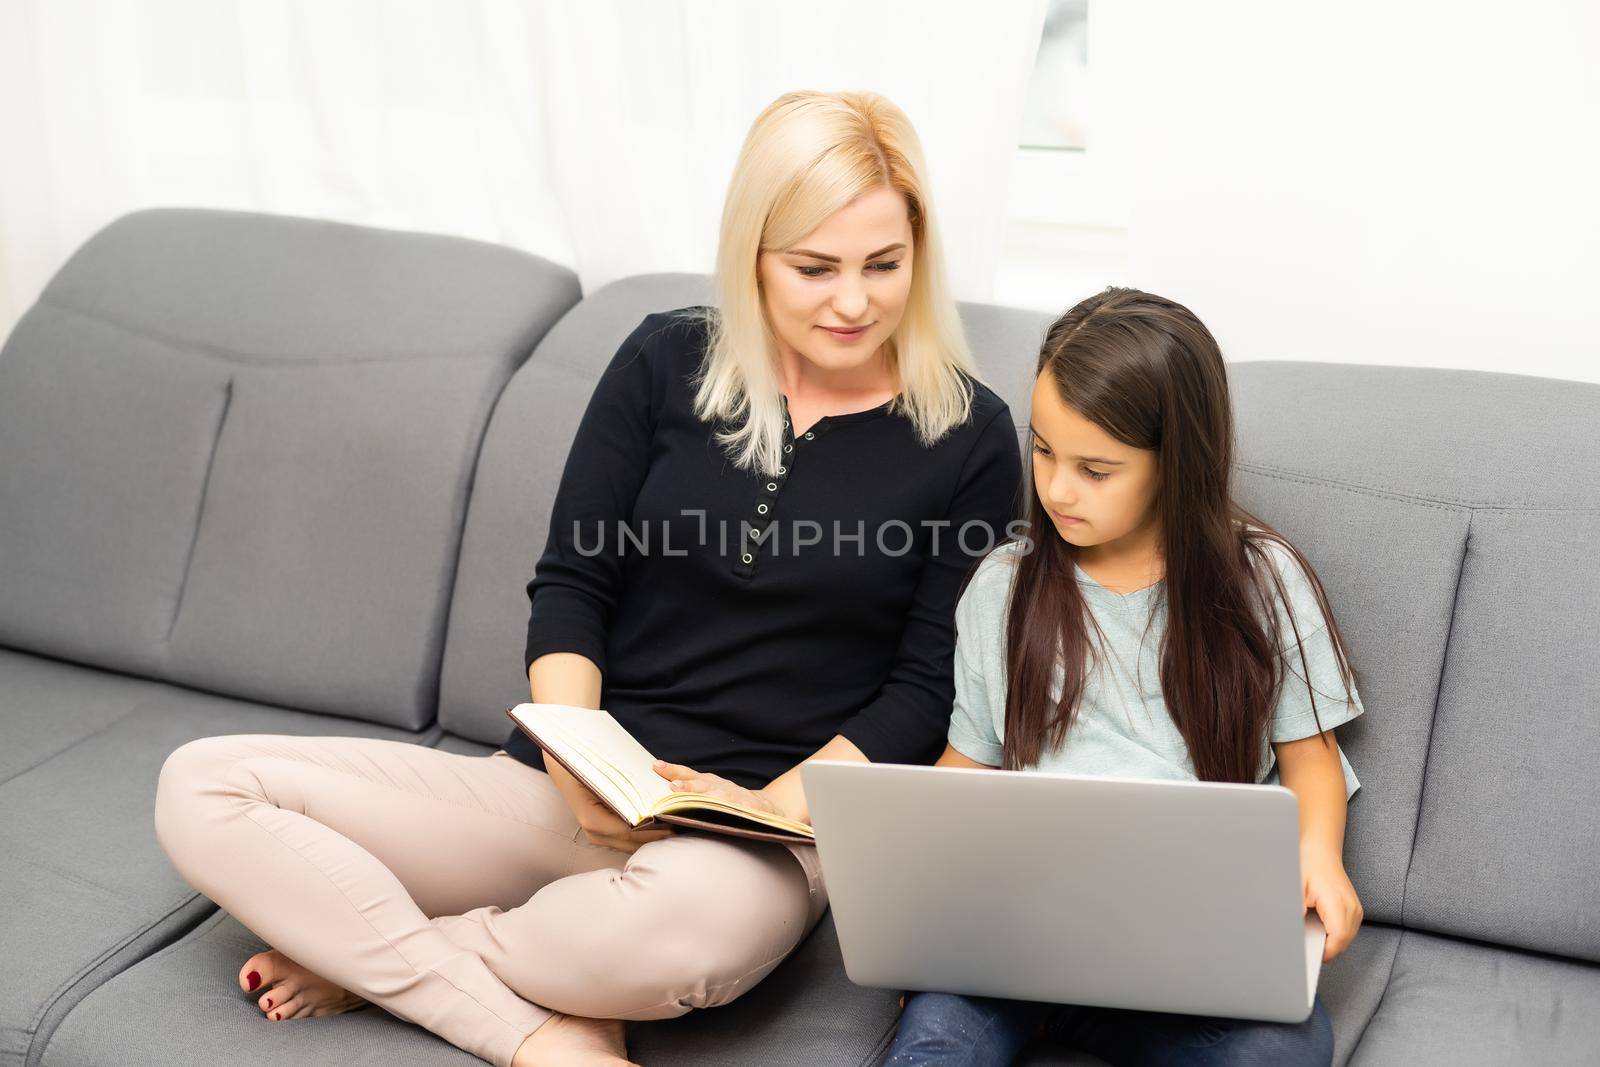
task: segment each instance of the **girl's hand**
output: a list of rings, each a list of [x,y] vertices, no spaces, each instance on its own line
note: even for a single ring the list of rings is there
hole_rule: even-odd
[[[1315,910],[1327,932],[1322,962],[1330,961],[1346,949],[1353,939],[1364,917],[1364,910],[1339,856],[1324,849],[1302,849],[1301,860],[1304,903],[1306,908]]]
[[[759,790],[749,789],[715,774],[698,772],[688,767],[657,759],[654,765],[655,772],[669,780],[673,791],[698,793],[708,795],[760,811],[778,815],[782,815],[769,795]]]

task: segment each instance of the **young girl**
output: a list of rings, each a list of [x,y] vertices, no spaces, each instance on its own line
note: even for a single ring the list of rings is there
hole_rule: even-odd
[[[1347,799],[1360,785],[1329,730],[1363,711],[1343,643],[1319,581],[1297,549],[1230,498],[1233,426],[1224,361],[1210,332],[1185,306],[1138,290],[1111,288],[1078,304],[1051,324],[1041,347],[1031,406],[1033,493],[1027,537],[1000,545],[976,567],[956,607],[955,704],[942,765],[1228,782],[1280,781],[1298,797],[1304,899],[1327,927],[1326,961],[1346,949],[1362,920],[1362,907],[1341,862]],[[1039,1033],[1080,1047],[1112,1063],[1331,1063],[1332,1028],[1320,995],[1304,1023],[1286,1024],[919,992],[908,1001],[886,1064],[1007,1064]]]

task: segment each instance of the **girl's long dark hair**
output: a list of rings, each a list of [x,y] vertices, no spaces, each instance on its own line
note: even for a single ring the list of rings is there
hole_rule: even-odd
[[[1268,555],[1267,541],[1281,543],[1309,577],[1336,651],[1348,696],[1355,675],[1320,581],[1304,557],[1284,536],[1236,504],[1229,492],[1235,433],[1224,361],[1212,334],[1185,306],[1135,289],[1109,288],[1066,311],[1047,329],[1035,373],[1047,373],[1065,403],[1116,440],[1157,454],[1156,510],[1165,565],[1166,629],[1160,651],[1160,680],[1167,709],[1187,746],[1198,780],[1254,783],[1284,674],[1269,580],[1288,614],[1297,647],[1302,629]],[[1086,610],[1074,569],[1077,549],[1060,537],[1035,492],[1029,495],[1027,542],[1016,566],[1007,613],[1007,688],[1003,767],[1025,769],[1065,742],[1091,663]],[[1051,701],[1051,684],[1058,664],[1065,677],[1059,700]],[[1320,730],[1314,687],[1311,706]],[[1301,674],[1311,678],[1301,650]]]

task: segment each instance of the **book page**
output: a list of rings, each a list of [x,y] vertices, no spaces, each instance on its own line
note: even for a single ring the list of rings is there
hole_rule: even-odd
[[[627,771],[617,766],[604,752],[597,750],[593,740],[581,732],[576,733],[547,723],[546,729],[551,732],[562,747],[559,754],[584,760],[597,784],[610,783],[610,794],[618,801],[619,806],[634,812],[630,817],[634,821],[643,820],[649,812],[650,800],[637,780]],[[652,770],[651,777],[661,780]]]
[[[543,741],[551,745],[564,760],[582,762],[584,772],[602,789],[607,782],[611,787],[608,791],[618,807],[635,809],[635,821],[647,815],[655,801],[671,793],[670,784],[653,770],[654,757],[605,711],[565,705],[524,703],[511,710]]]

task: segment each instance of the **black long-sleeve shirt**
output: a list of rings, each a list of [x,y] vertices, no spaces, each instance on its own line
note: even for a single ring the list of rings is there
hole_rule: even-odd
[[[548,652],[573,652],[591,659],[602,670],[602,706],[657,757],[760,788],[842,733],[874,762],[929,763],[941,755],[953,702],[953,610],[963,576],[1018,513],[1022,461],[1008,405],[976,381],[970,419],[930,447],[919,443],[910,419],[883,407],[823,418],[797,436],[786,424],[784,471],[770,477],[736,467],[712,436],[717,427],[694,416],[692,375],[705,357],[705,329],[691,317],[672,312],[649,315],[628,337],[598,382],[572,443],[552,510],[547,544],[527,588],[531,606],[523,668]],[[516,758],[543,769],[542,750],[514,727],[504,747]]]

